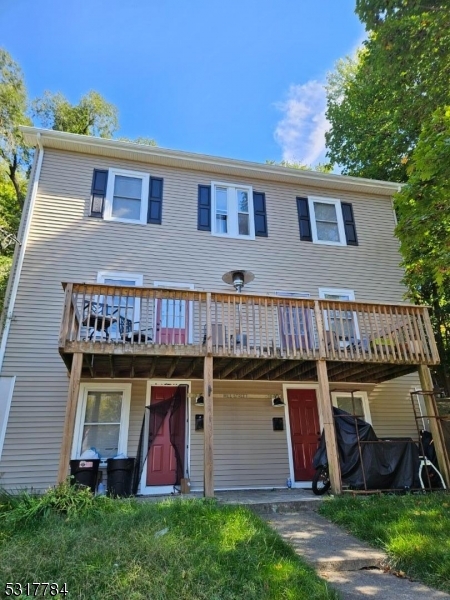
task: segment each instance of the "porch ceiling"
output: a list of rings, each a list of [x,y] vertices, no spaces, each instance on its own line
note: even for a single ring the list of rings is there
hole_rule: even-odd
[[[203,379],[204,357],[175,356],[105,355],[83,354],[82,378],[128,378]],[[214,379],[224,380],[285,381],[317,381],[316,361],[284,360],[277,359],[269,360],[265,359],[214,357]],[[343,382],[378,383],[416,371],[417,366],[412,364],[345,363],[338,361],[327,361],[329,382]],[[72,355],[63,355],[67,368],[71,369]]]

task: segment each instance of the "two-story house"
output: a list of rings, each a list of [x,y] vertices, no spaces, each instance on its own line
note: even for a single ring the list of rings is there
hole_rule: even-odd
[[[428,366],[439,362],[427,309],[405,304],[392,199],[396,184],[245,162],[53,131],[23,128],[25,139],[36,151],[9,288],[0,353],[0,485],[12,489],[25,487],[43,489],[67,477],[69,462],[94,446],[103,459],[121,454],[139,459],[139,494],[166,493],[180,477],[190,478],[191,490],[204,490],[206,496],[223,489],[284,487],[289,476],[295,487],[310,487],[313,471],[311,463],[321,429],[325,428],[334,491],[340,490],[332,405],[351,410],[371,422],[378,436],[418,437],[410,391],[432,389]],[[420,409],[430,415],[434,406],[426,395]],[[448,481],[448,465],[440,465]],[[430,418],[432,431],[438,422]]]

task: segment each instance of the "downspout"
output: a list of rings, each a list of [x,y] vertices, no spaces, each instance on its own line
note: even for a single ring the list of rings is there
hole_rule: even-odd
[[[44,152],[41,140],[41,135],[38,131],[37,136],[37,146],[39,150],[38,158],[34,177],[25,229],[23,235],[18,258],[15,268],[15,275],[11,290],[0,347],[0,375],[3,365],[8,337],[13,316],[16,298],[22,269],[34,210],[43,159]]]
[[[393,197],[391,195],[391,205],[393,213],[395,227],[397,227],[398,223],[398,221],[395,210]],[[401,191],[402,187],[402,185],[399,185],[397,191],[397,193]]]

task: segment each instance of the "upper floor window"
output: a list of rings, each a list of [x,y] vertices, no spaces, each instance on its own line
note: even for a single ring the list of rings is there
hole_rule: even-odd
[[[297,197],[297,205],[300,233],[300,240],[322,244],[343,246],[348,245],[358,245],[358,242],[352,204],[346,202],[342,202],[338,199],[315,197]]]
[[[232,237],[253,239],[255,236],[255,232],[253,208],[253,195],[252,188],[248,186],[232,185],[212,182],[212,231],[215,235]]]
[[[309,197],[309,200],[313,241],[318,243],[343,245],[346,244],[344,227],[342,215],[341,204],[339,200]]]
[[[105,208],[104,217],[105,219],[131,223],[146,223],[147,219],[149,186],[149,175],[133,171],[127,171],[116,169],[109,169],[105,201]]]

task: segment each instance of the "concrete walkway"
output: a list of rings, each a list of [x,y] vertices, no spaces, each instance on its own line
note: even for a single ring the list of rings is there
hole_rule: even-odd
[[[392,598],[396,600],[413,600],[419,598],[426,598],[430,600],[450,599],[448,594],[434,590],[423,585],[384,571],[382,567],[387,561],[385,554],[366,545],[325,519],[310,508],[296,512],[278,512],[270,514],[262,514],[283,539],[292,545],[298,555],[313,566],[321,577],[328,581],[332,587],[340,591],[343,599],[350,600],[384,600]]]

